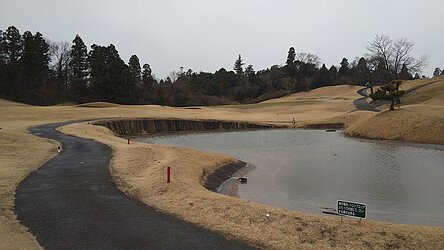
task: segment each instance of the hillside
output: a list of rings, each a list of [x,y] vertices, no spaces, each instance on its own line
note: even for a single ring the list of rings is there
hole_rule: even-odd
[[[444,144],[444,77],[436,77],[436,78],[407,81],[399,87],[407,92],[402,98],[402,104],[400,108],[393,111],[388,111],[388,106],[384,105],[380,108],[384,111],[370,115],[351,125],[346,129],[347,135],[375,139],[384,139],[408,141],[412,142],[427,143]]]

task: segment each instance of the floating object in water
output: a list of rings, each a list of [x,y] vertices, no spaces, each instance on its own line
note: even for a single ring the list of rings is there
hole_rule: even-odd
[[[236,179],[238,180],[238,181],[243,184],[247,183],[247,178],[241,177],[240,177]]]
[[[329,132],[335,132],[337,130],[335,129],[327,129],[324,131]]]

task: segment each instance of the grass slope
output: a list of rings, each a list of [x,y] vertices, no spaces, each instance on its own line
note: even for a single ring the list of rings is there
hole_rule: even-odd
[[[402,104],[400,108],[389,112],[387,104],[382,107],[384,111],[370,115],[351,125],[345,130],[347,134],[353,136],[375,139],[384,139],[399,140],[423,143],[427,143],[444,144],[444,77],[436,77],[436,78],[407,81],[401,85],[401,89],[407,90],[402,99]]]

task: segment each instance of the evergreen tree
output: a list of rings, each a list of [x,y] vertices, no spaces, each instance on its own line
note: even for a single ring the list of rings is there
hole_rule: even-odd
[[[26,31],[23,35],[23,54],[19,61],[22,69],[22,73],[24,77],[23,85],[24,84],[28,85],[26,87],[27,90],[34,89],[40,86],[47,80],[48,76],[49,69],[48,64],[50,59],[49,54],[49,46],[46,42],[41,33],[37,32],[34,37],[30,31]]]
[[[347,58],[343,58],[340,64],[342,66],[339,69],[338,73],[339,77],[343,76],[347,76],[349,71],[349,63]]]
[[[71,59],[70,64],[72,72],[72,77],[75,79],[79,79],[84,80],[87,74],[88,68],[88,55],[87,48],[82,39],[79,35],[76,35],[76,36],[72,42],[71,51]]]
[[[141,68],[140,64],[139,59],[136,55],[132,55],[129,60],[128,66],[131,79],[135,84],[139,84],[141,81]]]
[[[141,69],[139,59],[136,55],[132,55],[129,60],[128,65],[129,77],[128,86],[129,90],[129,94],[131,101],[136,103],[141,102],[138,100],[143,100],[142,93],[142,88]]]
[[[3,59],[7,65],[8,64],[9,64],[17,62],[20,58],[23,52],[23,42],[22,37],[20,34],[19,30],[13,26],[11,26],[7,28],[7,30],[3,33],[3,37],[1,47],[2,51],[1,52]]]
[[[288,52],[286,64],[288,65],[292,64],[295,60],[296,54],[294,47],[290,47]]]
[[[130,81],[128,80],[129,76],[129,71],[128,67],[120,57],[118,52],[112,43],[108,47],[92,44],[90,54],[89,52],[89,57],[91,84],[96,98],[101,101],[106,101],[120,103],[130,103],[134,102],[134,97],[132,91],[133,89]]]
[[[239,55],[239,56],[237,60],[236,60],[233,68],[236,73],[236,74],[241,75],[243,74],[243,66],[244,64],[240,54]]]
[[[143,84],[142,89],[142,98],[144,103],[152,103],[154,98],[153,95],[154,85],[155,81],[152,75],[152,71],[149,64],[144,64],[142,67],[142,80]]]
[[[21,84],[19,78],[21,77],[20,68],[18,62],[22,55],[23,51],[23,40],[18,29],[13,26],[10,26],[2,33],[0,43],[0,68],[1,72],[0,77],[0,93],[4,94],[7,96],[12,97],[18,95],[18,90]]]
[[[254,71],[253,65],[250,64],[250,66],[249,64],[245,70],[245,74],[248,76],[251,76],[255,74],[255,69]]]
[[[403,63],[400,74],[399,75],[400,80],[409,80],[413,79],[412,75],[410,74],[408,69],[405,63],[404,65]]]
[[[402,80],[395,80],[390,83],[382,86],[374,93],[369,95],[373,100],[384,100],[389,101],[391,102],[390,109],[390,110],[394,110],[394,104],[400,104],[400,97],[406,92],[403,90],[399,90],[399,87],[402,82]]]
[[[361,57],[359,60],[355,70],[355,78],[358,85],[360,85],[364,86],[369,80],[370,70],[369,72],[365,58]]]
[[[438,67],[436,68],[435,69],[433,73],[434,78],[435,77],[441,75],[444,71],[440,71],[442,70]]]
[[[371,76],[372,78],[372,83],[375,85],[379,85],[390,82],[391,77],[384,60],[380,60],[377,65]]]
[[[332,80],[330,74],[329,70],[326,68],[325,64],[323,64],[316,76],[314,82],[314,86],[312,87],[316,88],[324,86],[331,85]]]
[[[3,32],[4,31],[0,30],[0,96],[4,94],[5,94],[6,91],[5,90],[6,86],[4,78],[6,71],[6,64],[4,50],[5,52],[4,45],[4,37]]]
[[[89,68],[88,61],[88,55],[87,48],[82,39],[79,35],[76,35],[72,43],[70,56],[71,58],[69,65],[71,73],[71,83],[72,99],[79,102],[86,100],[87,90],[87,79],[86,79],[88,72]]]
[[[334,81],[337,79],[338,71],[337,73],[337,68],[333,65],[332,65],[329,70],[329,75],[331,80]]]
[[[107,69],[107,49],[106,47],[93,44],[89,52],[88,59],[88,63],[90,67],[90,81],[91,87],[94,93],[94,99],[101,101],[104,101],[107,94],[104,93],[106,71]]]
[[[3,32],[0,28],[0,65],[1,65],[5,64],[4,49],[4,37]]]
[[[143,67],[142,76],[142,80],[144,84],[151,84],[153,81],[154,80],[152,75],[152,71],[149,64],[144,64]]]

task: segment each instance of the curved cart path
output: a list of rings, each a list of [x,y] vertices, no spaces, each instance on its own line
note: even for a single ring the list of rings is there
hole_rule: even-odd
[[[366,100],[369,96],[366,91],[367,88],[364,88],[357,91],[357,93],[364,97],[362,97],[353,101],[354,106],[355,104],[356,110],[363,110],[377,112],[381,111],[379,110],[367,102]]]
[[[61,124],[50,124],[31,129],[32,133],[39,136],[56,140],[62,143],[64,149],[62,153],[45,164],[38,170],[30,174],[17,188],[15,210],[19,219],[36,236],[39,243],[46,249],[248,249],[252,247],[240,242],[228,240],[217,234],[185,222],[175,217],[161,213],[150,207],[127,197],[118,189],[113,181],[108,168],[112,154],[109,147],[95,141],[75,137],[63,134],[54,129]]]

